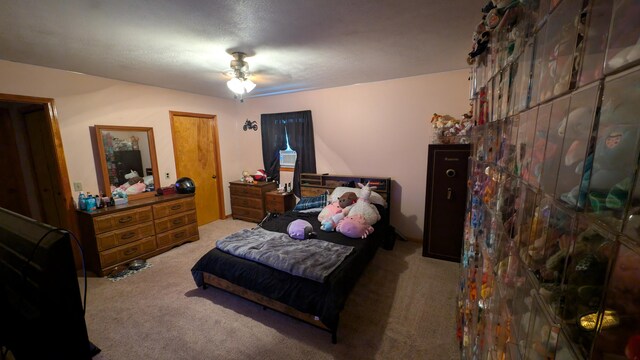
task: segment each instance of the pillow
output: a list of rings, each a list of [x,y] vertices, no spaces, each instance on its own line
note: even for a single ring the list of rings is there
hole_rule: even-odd
[[[339,200],[338,199],[343,193],[348,192],[354,192],[360,199],[362,190],[360,188],[342,187],[336,187],[330,196],[328,200],[332,203]],[[372,191],[369,199],[371,203],[380,205],[386,207],[386,202],[382,196],[374,191]]]
[[[305,210],[315,208],[324,208],[327,204],[327,194],[322,194],[314,197],[301,197],[300,201],[296,205],[293,210],[296,211]]]

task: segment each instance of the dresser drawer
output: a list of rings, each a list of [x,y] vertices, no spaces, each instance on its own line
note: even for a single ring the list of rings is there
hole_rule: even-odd
[[[157,235],[157,242],[158,248],[162,248],[187,241],[193,240],[192,238],[198,236],[198,228],[196,222],[188,225],[166,232]]]
[[[157,205],[153,205],[153,215],[155,219],[163,217],[180,213],[186,211],[195,209],[195,204],[194,199],[192,196],[191,198],[163,203]]]
[[[239,185],[231,184],[230,187],[230,194],[232,195],[247,196],[254,196],[258,198],[261,198],[262,190],[262,188],[249,185]]]
[[[140,257],[156,249],[156,239],[152,236],[121,247],[108,250],[100,253],[100,257],[102,268],[104,268],[136,258]]]
[[[147,206],[139,209],[124,211],[111,215],[100,216],[93,218],[93,222],[96,235],[97,234],[119,229],[125,226],[129,226],[152,220],[151,206]]]
[[[256,198],[240,196],[231,196],[231,201],[232,205],[243,207],[256,208],[262,208],[262,199],[260,198]]]
[[[232,214],[234,218],[240,218],[258,222],[262,220],[264,216],[264,212],[263,212],[262,208],[257,209],[232,206]]]
[[[269,198],[266,198],[266,202],[265,207],[268,212],[275,213],[283,213],[286,211],[284,201],[280,199],[267,197]]]
[[[121,228],[121,229],[114,231],[97,235],[96,238],[99,251],[110,249],[119,246],[150,236],[154,235],[154,227],[152,221],[139,225]]]
[[[188,212],[163,218],[155,221],[155,230],[157,234],[183,226],[192,223],[196,222],[196,212],[192,210]]]

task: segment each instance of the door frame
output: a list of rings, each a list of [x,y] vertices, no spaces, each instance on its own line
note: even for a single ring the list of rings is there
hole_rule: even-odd
[[[173,128],[174,116],[182,116],[204,118],[210,119],[213,124],[213,132],[212,137],[214,142],[216,175],[218,181],[217,182],[216,190],[218,194],[218,203],[220,219],[225,219],[227,216],[225,211],[224,192],[222,184],[222,180],[223,178],[222,173],[220,151],[220,147],[218,131],[217,115],[198,113],[175,111],[170,110],[169,112],[172,141],[174,157],[174,163],[176,167],[176,177],[178,177],[177,170],[178,168],[175,156],[176,152],[176,143],[173,141],[174,137]]]
[[[58,210],[60,217],[61,226],[70,231],[74,234],[78,234],[77,217],[71,189],[64,151],[54,99],[10,94],[0,93],[0,101],[7,102],[25,103],[43,105],[47,119],[47,126],[53,140],[54,145],[53,154],[54,154],[60,187],[58,190],[62,201],[58,205]],[[76,247],[71,246],[74,250],[74,257],[76,261],[76,268],[78,269],[80,264]]]

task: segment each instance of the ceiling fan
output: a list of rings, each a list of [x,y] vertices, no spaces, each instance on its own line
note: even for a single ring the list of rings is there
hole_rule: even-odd
[[[251,91],[255,88],[256,84],[250,79],[251,75],[248,63],[244,60],[247,55],[243,52],[233,52],[232,55],[234,59],[230,61],[230,69],[224,73],[232,78],[227,83],[227,87],[238,96],[242,99],[242,95]]]

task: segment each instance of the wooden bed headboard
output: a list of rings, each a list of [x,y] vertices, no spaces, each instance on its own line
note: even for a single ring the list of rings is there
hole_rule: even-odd
[[[365,184],[369,181],[371,186],[375,186],[377,187],[374,191],[379,194],[389,203],[390,197],[390,191],[391,179],[381,177],[346,175],[322,174],[301,173],[300,178],[301,196],[309,197],[319,195],[328,191],[330,194],[336,187],[345,186],[352,182],[356,184],[359,183]]]
[[[360,183],[365,184],[369,182],[371,186],[377,187],[374,191],[382,196],[387,203],[386,211],[383,220],[385,224],[390,225],[391,197],[391,178],[368,176],[345,175],[323,174],[300,173],[300,182],[301,196],[306,197],[311,197],[319,195],[326,192],[331,193],[337,187],[346,186],[353,181],[355,184]]]
[[[300,173],[300,182],[301,196],[306,197],[311,197],[319,195],[326,192],[331,193],[336,187],[345,186],[352,182],[365,184],[369,182],[371,186],[377,187],[374,191],[382,196],[387,203],[386,212],[383,218],[386,224],[390,226],[391,192],[391,178],[368,176],[345,175],[323,174]]]

